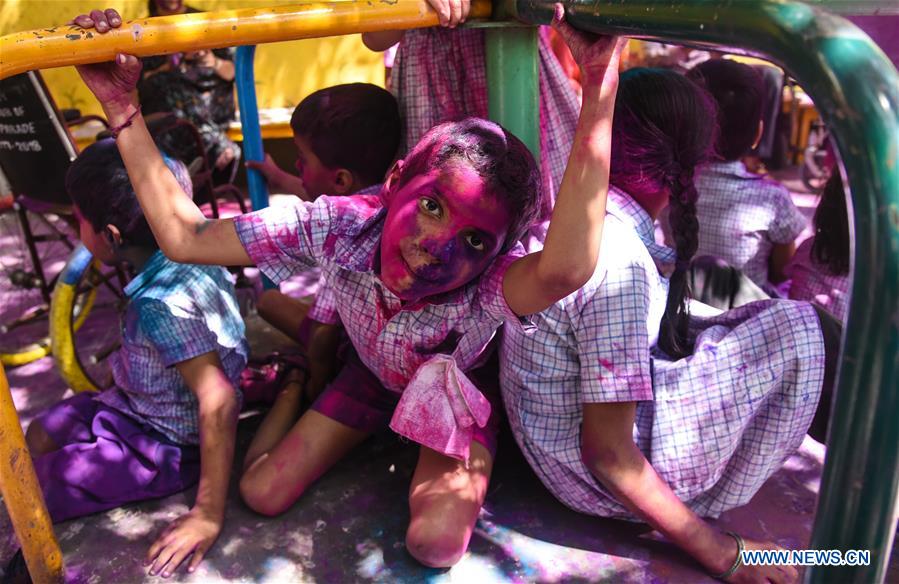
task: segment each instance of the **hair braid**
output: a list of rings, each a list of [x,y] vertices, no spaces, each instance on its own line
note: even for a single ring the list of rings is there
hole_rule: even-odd
[[[672,357],[680,358],[692,352],[692,344],[689,339],[689,313],[687,300],[691,295],[688,276],[691,261],[697,250],[699,225],[696,214],[696,203],[698,195],[694,182],[692,166],[682,170],[678,167],[669,182],[670,197],[669,218],[677,256],[675,268],[669,282],[669,289],[665,312],[661,323],[659,339],[659,347]]]

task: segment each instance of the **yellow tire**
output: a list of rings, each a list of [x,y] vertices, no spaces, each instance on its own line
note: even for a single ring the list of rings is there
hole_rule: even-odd
[[[84,246],[80,245],[71,255],[54,288],[50,309],[50,330],[51,350],[56,367],[61,377],[76,392],[100,390],[96,382],[87,375],[77,353],[75,345],[75,334],[83,324],[92,308],[97,294],[97,288],[88,280],[98,272],[99,265]]]

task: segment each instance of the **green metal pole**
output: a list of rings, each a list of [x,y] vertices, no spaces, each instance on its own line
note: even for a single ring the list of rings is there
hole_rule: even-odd
[[[808,91],[835,139],[850,192],[854,221],[854,264],[851,307],[848,318],[818,508],[810,547],[816,549],[871,550],[870,566],[811,567],[804,574],[808,582],[875,582],[883,580],[895,526],[893,516],[899,484],[899,231],[899,75],[889,60],[865,34],[848,21],[805,3],[783,0],[570,0],[565,2],[569,21],[582,30],[699,46],[728,47],[735,52],[764,57],[783,66]],[[549,23],[552,13],[552,0],[507,0],[506,10],[523,22],[534,24]]]
[[[539,130],[539,102],[537,29],[533,27],[490,27],[485,30],[489,115],[490,119],[500,124],[521,139],[539,161],[540,153]]]

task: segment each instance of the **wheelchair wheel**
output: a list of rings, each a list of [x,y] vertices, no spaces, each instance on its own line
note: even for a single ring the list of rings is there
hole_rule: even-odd
[[[53,359],[61,377],[76,392],[102,390],[112,385],[112,377],[109,359],[118,348],[120,335],[119,316],[125,305],[124,295],[121,289],[122,276],[114,269],[101,266],[84,246],[80,245],[71,256],[61,273],[54,289],[50,310],[50,334]]]
[[[60,215],[32,213],[6,199],[0,209],[0,363],[12,367],[26,364],[46,356],[50,352],[49,327],[49,308],[51,291],[57,276],[74,246],[70,240],[77,239],[74,229]]]

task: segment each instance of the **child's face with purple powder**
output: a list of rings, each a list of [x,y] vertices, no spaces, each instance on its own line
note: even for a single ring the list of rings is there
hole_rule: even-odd
[[[486,189],[482,178],[466,164],[459,162],[415,177],[391,194],[381,242],[381,281],[402,300],[411,301],[443,293],[465,285],[484,271],[502,248],[512,216],[505,202]]]

